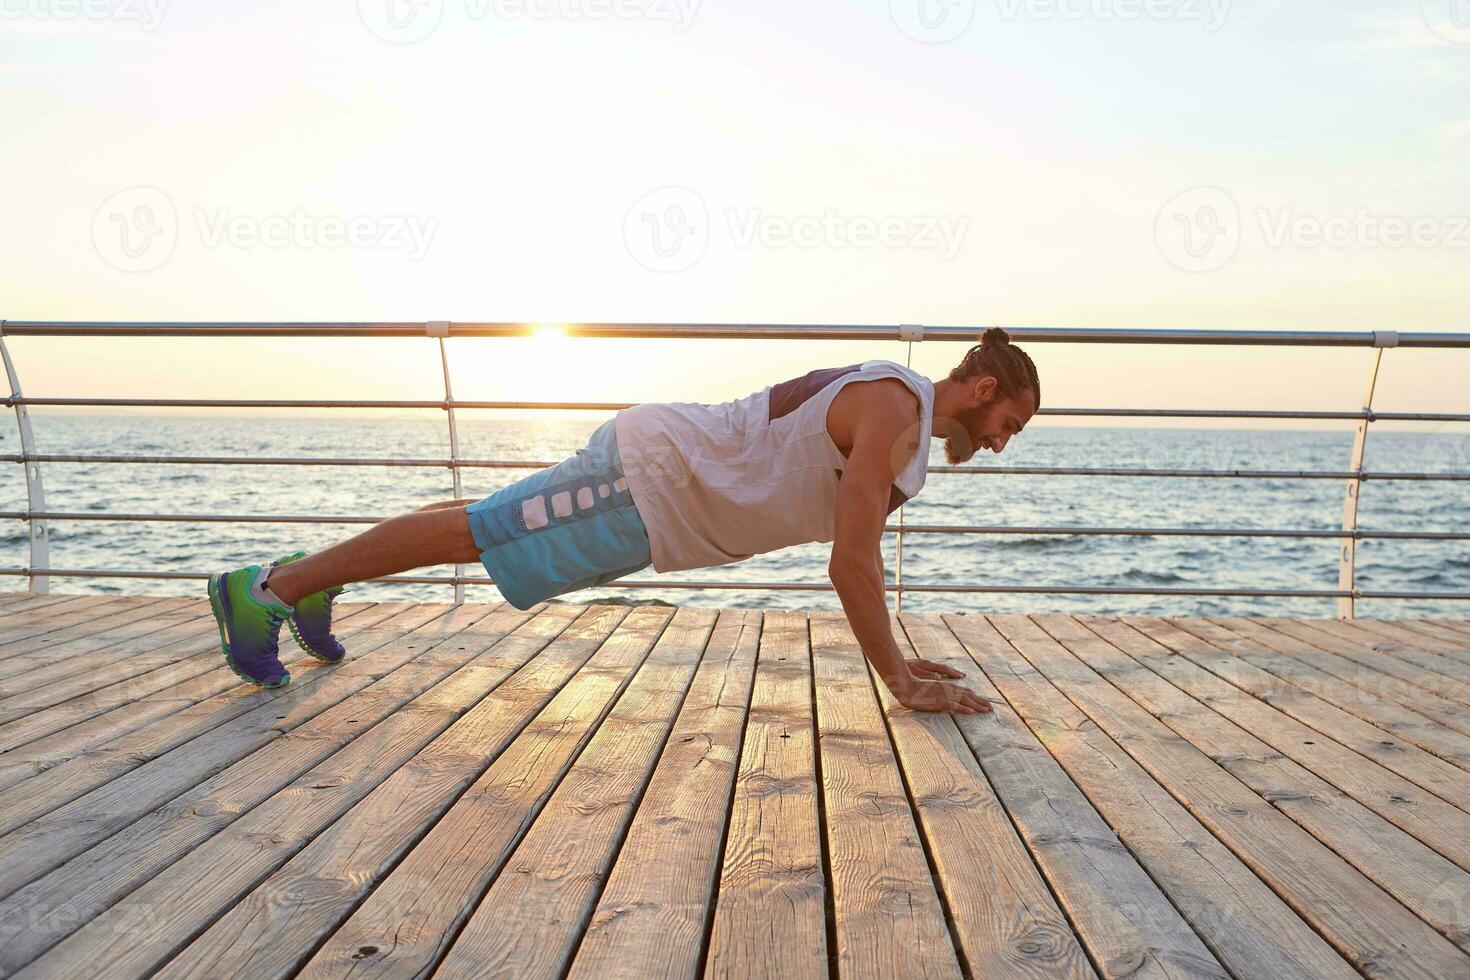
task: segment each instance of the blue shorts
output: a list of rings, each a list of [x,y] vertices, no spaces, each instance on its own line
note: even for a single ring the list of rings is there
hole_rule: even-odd
[[[647,531],[635,507],[622,468],[612,419],[593,431],[587,446],[569,458],[499,490],[467,507],[471,532],[483,565],[508,603],[522,610],[553,596],[598,585],[639,570],[652,564]]]

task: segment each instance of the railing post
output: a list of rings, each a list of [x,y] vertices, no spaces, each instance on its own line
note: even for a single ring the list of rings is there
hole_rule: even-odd
[[[902,613],[904,591],[903,586],[903,547],[905,536],[905,527],[904,504],[898,508],[896,542],[895,588],[896,595],[895,612]],[[913,342],[923,340],[924,329],[923,325],[900,325],[900,338],[906,342],[906,352],[905,367],[911,367]],[[926,445],[920,447],[920,451],[927,453],[930,448]]]
[[[443,375],[445,398],[444,404],[448,426],[453,494],[456,499],[463,497],[456,415],[447,355],[446,339],[448,335],[449,321],[431,321],[426,325],[429,335],[437,337]],[[462,579],[465,571],[464,564],[455,564],[454,604],[463,604],[465,595]]]
[[[1356,427],[1350,467],[1354,475],[1347,480],[1342,515],[1342,532],[1338,587],[1349,594],[1338,599],[1338,619],[1349,620],[1355,618],[1355,602],[1356,598],[1355,565],[1359,502],[1367,434],[1372,418],[1372,404],[1383,351],[1386,347],[1396,347],[1398,343],[1397,331],[1374,331],[1374,354],[1363,403],[1363,415]]]
[[[20,437],[28,506],[27,522],[29,534],[30,556],[27,572],[31,592],[49,593],[49,577],[35,573],[49,569],[49,551],[48,528],[45,520],[30,515],[47,511],[39,462],[29,459],[35,452],[35,442],[27,407],[19,401],[22,395],[18,374],[5,342],[4,321],[0,319],[0,356],[6,372]]]

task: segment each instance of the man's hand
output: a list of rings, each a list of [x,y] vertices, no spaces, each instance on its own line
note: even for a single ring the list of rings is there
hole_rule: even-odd
[[[920,679],[927,679],[940,677],[961,678],[965,676],[962,671],[933,661],[920,658],[911,658],[905,661],[911,674]]]
[[[910,674],[906,681],[901,678],[897,684],[890,683],[889,687],[894,696],[904,707],[917,711],[948,712],[960,714],[988,713],[992,710],[989,702],[960,685],[938,680],[933,680]],[[935,669],[948,670],[931,664]]]

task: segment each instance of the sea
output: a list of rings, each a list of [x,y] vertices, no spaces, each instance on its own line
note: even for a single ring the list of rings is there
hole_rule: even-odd
[[[1033,424],[1001,454],[976,457],[976,474],[931,474],[923,491],[904,508],[905,524],[1159,528],[1340,529],[1345,481],[1338,479],[1183,478],[1013,475],[993,472],[997,466],[1343,471],[1349,468],[1353,432],[1258,429],[1078,428]],[[1334,589],[1337,584],[1339,541],[1309,538],[910,533],[903,540],[905,585],[1148,588]],[[443,467],[41,463],[47,510],[96,514],[224,514],[387,517],[454,496],[451,474]],[[31,415],[39,453],[164,456],[448,458],[448,436],[442,413],[389,418],[84,415],[36,412]],[[297,549],[318,550],[365,529],[365,525],[183,522],[61,519],[49,525],[52,568],[208,572],[271,559]],[[775,608],[841,608],[833,591],[762,591],[761,582],[802,582],[824,587],[828,545],[810,544],[716,568],[658,576],[651,568],[630,577],[643,581],[740,583],[736,589],[600,589],[563,597],[568,601],[600,600]],[[1057,612],[1109,614],[1334,616],[1337,601],[1325,598],[911,592],[904,595],[904,611]],[[1470,541],[1365,540],[1358,543],[1357,580],[1364,590],[1470,594]],[[1470,482],[1382,480],[1362,486],[1358,524],[1366,531],[1470,531]],[[553,461],[571,454],[606,416],[460,420],[460,455],[467,458]],[[1470,472],[1470,431],[1444,426],[1431,431],[1371,431],[1365,470],[1415,472]],[[204,595],[199,579],[52,578],[53,591],[117,594]],[[1470,600],[1360,600],[1358,616],[1387,617],[1470,617]],[[364,583],[349,587],[350,600],[452,601],[452,588],[437,584]],[[0,567],[24,567],[29,554],[26,524],[11,517],[0,522]],[[463,470],[463,497],[481,497],[531,471],[478,468]],[[22,468],[0,464],[0,512],[27,510]],[[889,534],[883,548],[890,582],[895,577],[896,537]],[[499,600],[492,586],[465,588],[470,601]],[[19,453],[18,432],[6,426],[0,452]],[[24,577],[3,577],[0,589],[24,588]],[[936,441],[931,462],[943,464],[942,446]],[[415,574],[442,574],[452,569],[438,566]]]

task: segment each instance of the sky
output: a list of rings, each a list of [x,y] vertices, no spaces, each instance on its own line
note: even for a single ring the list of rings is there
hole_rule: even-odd
[[[1438,331],[1470,331],[1470,0],[1389,3],[1219,0],[809,0],[333,0],[313,3],[140,0],[0,0],[0,109],[8,138],[0,163],[0,317],[18,320],[449,320],[829,323]],[[28,395],[215,397],[438,398],[443,384],[433,340],[117,340],[13,338],[8,342]],[[456,397],[494,400],[719,401],[821,366],[909,354],[899,343],[570,341],[547,332],[535,338],[451,340]],[[1348,410],[1360,407],[1371,351],[1033,345],[1049,406],[1217,407]],[[1470,351],[1387,351],[1375,406],[1384,410],[1470,411]],[[916,369],[941,377],[964,351],[957,343],[922,343],[911,352]]]

